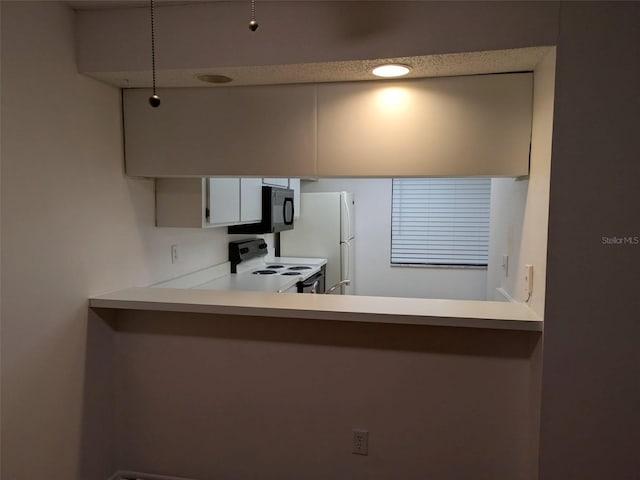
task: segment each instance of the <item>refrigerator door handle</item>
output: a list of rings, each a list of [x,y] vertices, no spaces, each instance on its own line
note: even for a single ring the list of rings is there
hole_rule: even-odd
[[[343,244],[347,246],[344,250],[345,254],[345,258],[342,260],[345,261],[346,259],[346,273],[345,277],[346,281],[351,279],[350,270],[350,259],[349,257],[350,245],[347,241]]]
[[[349,241],[353,236],[353,232],[351,232],[351,212],[348,203],[348,195],[343,193],[341,196],[344,205],[345,215],[345,230],[349,230],[347,232],[343,232],[343,241]]]

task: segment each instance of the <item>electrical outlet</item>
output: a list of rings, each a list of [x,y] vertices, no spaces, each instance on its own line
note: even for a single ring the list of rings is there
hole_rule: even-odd
[[[368,436],[369,432],[367,430],[359,429],[353,429],[352,432],[353,434],[352,451],[353,454],[364,455],[368,455]]]
[[[178,245],[174,244],[175,245],[171,245],[171,262],[172,264],[177,262],[178,260]]]
[[[533,288],[533,265],[529,264],[525,265],[524,281],[525,289],[525,293],[530,296],[532,294]]]

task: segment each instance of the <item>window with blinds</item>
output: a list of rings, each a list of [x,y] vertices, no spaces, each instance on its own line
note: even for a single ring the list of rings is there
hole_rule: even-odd
[[[391,264],[424,265],[487,266],[488,259],[491,178],[403,178],[393,179],[391,259]]]

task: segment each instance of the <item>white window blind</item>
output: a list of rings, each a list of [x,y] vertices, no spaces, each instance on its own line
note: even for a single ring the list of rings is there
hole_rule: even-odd
[[[455,265],[487,266],[488,260],[491,178],[404,178],[393,180],[392,215],[391,264]]]

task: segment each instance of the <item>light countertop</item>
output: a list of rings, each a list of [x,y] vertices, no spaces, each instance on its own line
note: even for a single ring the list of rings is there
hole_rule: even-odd
[[[274,293],[285,290],[301,279],[297,276],[258,276],[251,274],[250,266],[236,274],[230,274],[230,264],[226,262],[147,287],[133,287],[89,298],[89,307],[97,308],[162,311],[327,320],[358,322],[443,326],[541,332],[543,327],[542,319],[525,304],[513,302],[476,301],[431,299],[287,293]],[[326,263],[326,259],[278,257],[265,259],[267,264],[303,264],[320,267]]]
[[[214,290],[224,290],[270,292],[282,292],[293,286],[299,281],[305,279],[317,271],[317,268],[311,271],[302,271],[296,276],[270,275],[254,275],[250,272],[266,264],[297,265],[308,265],[314,267],[320,267],[326,264],[327,260],[323,258],[277,257],[265,257],[264,262],[261,258],[258,262],[251,263],[247,262],[248,266],[243,263],[238,266],[238,273],[230,273],[230,266],[229,262],[210,267],[173,279],[155,284],[151,288],[180,288]]]
[[[328,320],[358,322],[445,326],[542,332],[543,321],[528,306],[520,303],[381,297],[258,292],[254,291],[229,291],[180,288],[159,288],[133,287],[90,298],[90,308],[103,308],[181,312]]]

